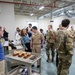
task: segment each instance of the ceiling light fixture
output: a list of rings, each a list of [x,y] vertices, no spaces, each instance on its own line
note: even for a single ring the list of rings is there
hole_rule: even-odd
[[[30,16],[33,16],[35,14],[31,13]]]
[[[71,10],[67,11],[70,13],[73,13],[73,11]]]
[[[45,8],[46,7],[42,6],[38,9],[41,10]]]
[[[63,11],[60,15],[64,15]]]

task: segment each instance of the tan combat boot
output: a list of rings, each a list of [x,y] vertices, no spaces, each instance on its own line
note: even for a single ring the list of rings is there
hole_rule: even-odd
[[[49,54],[47,57],[47,62],[49,62],[50,58]]]
[[[54,57],[52,57],[52,62],[54,62]]]

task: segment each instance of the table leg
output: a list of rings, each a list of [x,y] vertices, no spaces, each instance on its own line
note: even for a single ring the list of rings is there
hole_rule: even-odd
[[[31,66],[32,65],[28,66],[28,75],[32,75],[32,71]]]
[[[5,60],[5,74],[8,75],[9,75],[8,72],[7,60]]]
[[[19,74],[19,70],[21,66],[22,65],[19,65],[16,72],[16,75]]]
[[[39,59],[40,63],[40,66],[39,71],[40,75],[41,75],[41,59]]]

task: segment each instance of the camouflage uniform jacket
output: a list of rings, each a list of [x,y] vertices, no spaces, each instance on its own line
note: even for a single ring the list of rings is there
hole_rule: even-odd
[[[47,43],[55,43],[56,34],[54,30],[50,30],[46,35],[46,39]]]
[[[65,55],[72,54],[72,56],[74,52],[73,51],[73,37],[70,31],[69,31],[65,29],[61,29],[63,30],[58,30],[56,34],[56,44],[55,42],[56,46],[57,50],[58,48],[58,53],[61,55]]]
[[[70,30],[71,33],[74,37],[73,41],[75,41],[75,31],[74,30]]]
[[[75,37],[75,31],[74,30],[70,30],[71,34]]]

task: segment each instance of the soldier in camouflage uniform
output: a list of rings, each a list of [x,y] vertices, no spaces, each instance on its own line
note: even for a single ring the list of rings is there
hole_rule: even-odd
[[[50,59],[50,54],[49,50],[51,49],[51,54],[52,52],[51,56],[52,54],[52,63],[54,61],[55,51],[54,53],[55,47],[55,32],[52,28],[52,25],[49,25],[48,28],[48,32],[46,36],[46,43],[47,41],[46,49],[47,61],[47,63]]]
[[[73,47],[74,46],[75,49],[75,31],[73,26],[71,26],[71,30],[70,31],[71,33],[74,37],[73,41],[74,43]]]
[[[56,49],[56,65],[58,68],[58,61],[59,63],[58,58],[58,53]],[[62,30],[62,25],[60,24],[58,29],[57,27],[57,31]]]
[[[73,40],[74,36],[72,35],[70,31],[67,30],[69,26],[70,22],[68,19],[64,19],[61,24],[62,24],[62,30],[57,31],[56,36],[56,48],[58,52],[58,61],[59,59],[58,66],[58,71],[57,69],[58,73],[57,75],[68,75],[70,66],[72,61],[72,57],[74,52],[73,51]]]
[[[75,32],[73,26],[71,26],[71,30],[70,31],[72,34],[73,36]]]
[[[74,28],[75,27],[71,26],[71,30],[70,31],[71,33],[74,37],[73,41],[75,41],[75,33]]]

